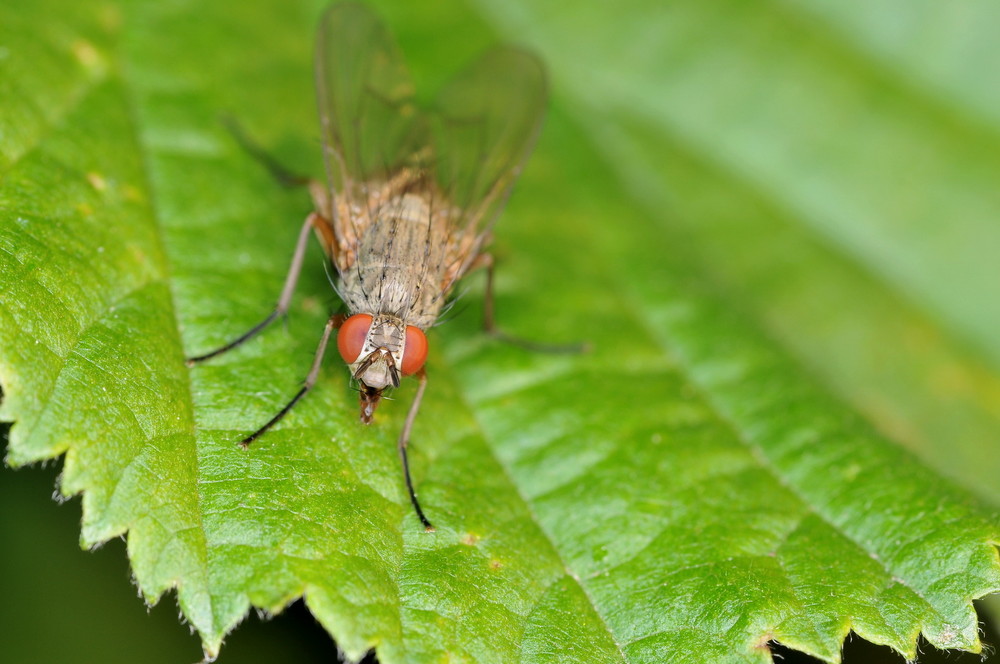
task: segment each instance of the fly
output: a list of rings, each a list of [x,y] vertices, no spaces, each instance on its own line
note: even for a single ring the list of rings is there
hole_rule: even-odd
[[[330,337],[337,330],[336,346],[359,388],[361,422],[370,423],[386,389],[398,387],[403,376],[415,376],[420,383],[397,442],[409,498],[425,530],[433,530],[418,501],[409,470],[406,446],[427,385],[425,331],[437,321],[457,282],[475,268],[487,269],[485,324],[488,333],[532,347],[540,346],[508,338],[495,328],[492,303],[493,259],[485,250],[492,227],[538,135],[547,95],[546,77],[540,61],[529,53],[510,47],[495,47],[444,87],[430,112],[417,110],[407,68],[389,31],[367,7],[347,2],[329,7],[321,19],[315,56],[316,83],[327,180],[308,182],[315,208],[303,223],[279,300],[269,316],[237,339],[211,352],[187,360],[191,366],[243,344],[287,312],[300,272],[309,236],[315,234],[336,272],[335,288],[347,312],[331,316],[325,326],[313,362],[302,387],[274,417],[240,442],[245,448],[281,420],[315,384]]]

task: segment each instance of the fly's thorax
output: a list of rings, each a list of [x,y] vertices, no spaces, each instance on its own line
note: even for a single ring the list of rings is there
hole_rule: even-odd
[[[338,288],[350,310],[393,315],[423,329],[432,326],[446,300],[441,288],[447,268],[447,237],[446,224],[441,214],[433,215],[431,201],[421,193],[405,192],[392,196],[381,202],[368,219],[370,223],[359,226],[356,259],[350,267],[342,271]]]
[[[430,206],[423,195],[412,193],[405,193],[387,201],[382,212],[404,222],[426,225],[430,224]]]
[[[389,387],[398,387],[400,380],[402,363],[406,339],[406,323],[398,317],[386,314],[379,314],[372,317],[372,322],[357,360],[349,366],[353,376],[368,388],[379,391]]]

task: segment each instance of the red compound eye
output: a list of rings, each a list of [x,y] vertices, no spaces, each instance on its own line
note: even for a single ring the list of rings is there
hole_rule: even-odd
[[[412,326],[407,326],[406,331],[406,338],[401,370],[404,375],[411,375],[419,371],[424,364],[427,358],[428,346],[426,338],[424,334],[419,328]]]
[[[340,355],[348,365],[354,363],[360,355],[366,338],[372,323],[373,317],[368,314],[356,314],[351,316],[343,323],[338,332],[337,339],[337,344]]]

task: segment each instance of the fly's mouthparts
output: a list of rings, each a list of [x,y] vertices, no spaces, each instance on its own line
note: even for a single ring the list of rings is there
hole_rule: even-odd
[[[374,413],[382,397],[383,389],[372,389],[362,384],[360,391],[360,419],[365,424],[372,424]]]

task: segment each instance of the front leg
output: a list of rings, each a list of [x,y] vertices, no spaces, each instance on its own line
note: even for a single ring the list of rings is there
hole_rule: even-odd
[[[345,315],[337,313],[331,316],[326,324],[309,372],[300,389],[282,409],[264,425],[240,441],[240,445],[245,449],[253,442],[283,418],[314,385],[318,377],[329,339],[333,331],[339,329],[345,320]]]
[[[309,215],[301,228],[289,270],[286,276],[283,288],[277,303],[272,311],[266,318],[244,333],[226,344],[211,351],[187,359],[187,365],[192,366],[222,354],[236,348],[254,337],[287,312],[302,268],[306,248],[311,229],[315,229],[321,238],[325,235],[333,232],[329,230],[330,224],[326,219],[314,212]]]
[[[410,408],[398,441],[398,449],[401,459],[406,484],[411,502],[419,519],[427,532],[433,532],[435,529],[423,512],[414,489],[410,472],[407,450],[411,430],[421,403],[427,384],[427,377],[425,369],[421,368],[416,376],[419,380],[418,389]]]

